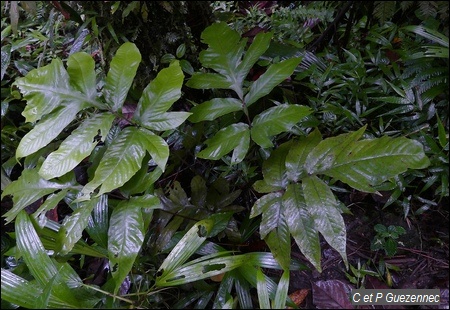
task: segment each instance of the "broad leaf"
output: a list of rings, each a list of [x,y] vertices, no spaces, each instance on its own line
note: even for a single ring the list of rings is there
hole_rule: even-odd
[[[322,234],[325,239],[341,256],[346,266],[348,266],[348,263],[346,255],[346,227],[335,197],[328,185],[316,176],[310,176],[302,179],[302,187],[307,209],[314,219],[315,228]]]
[[[75,118],[81,107],[79,102],[75,102],[69,105],[59,108],[54,112],[46,116],[29,132],[22,138],[16,151],[16,158],[18,159],[34,153],[46,146],[60,134]]]
[[[76,208],[74,212],[69,216],[65,217],[58,233],[58,243],[59,249],[57,249],[58,254],[65,255],[69,253],[73,248],[75,244],[82,236],[84,230],[88,224],[89,219],[92,211],[97,203],[99,202],[99,198],[93,198],[93,199],[79,203],[75,204]]]
[[[83,188],[82,193],[87,194],[91,193],[99,186],[101,186],[98,196],[102,194],[113,190],[125,184],[139,169],[142,163],[142,160],[145,154],[145,149],[142,140],[142,135],[140,130],[133,127],[126,127],[107,149],[98,167],[95,172],[94,178],[87,184]]]
[[[253,206],[251,210],[250,218],[253,218],[261,214],[262,214],[262,218],[260,226],[260,231],[261,239],[265,238],[267,234],[277,227],[282,205],[282,199],[281,201],[282,193],[280,192],[274,192],[263,196],[258,199]]]
[[[263,273],[260,268],[258,268],[256,277],[257,283],[256,288],[257,286],[257,292],[259,304],[259,308],[262,309],[270,309],[270,302],[268,288],[266,282],[266,278],[265,278]]]
[[[213,88],[222,89],[229,89],[233,84],[224,76],[220,74],[214,73],[194,73],[186,84],[186,86],[197,89],[215,89]]]
[[[189,118],[189,121],[194,122],[194,123],[206,120],[213,120],[221,116],[225,115],[229,113],[238,111],[242,110],[242,103],[240,100],[233,98],[215,98],[211,100],[204,102],[194,107],[189,111],[193,113]]]
[[[127,42],[119,47],[115,55],[112,59],[109,70],[107,75],[103,92],[107,103],[114,112],[118,111],[122,106],[127,96],[129,90],[132,84],[138,67],[141,61],[141,55],[135,44],[130,42]]]
[[[319,171],[324,171],[331,168],[334,164],[335,159],[343,152],[352,144],[356,141],[362,136],[364,132],[366,127],[362,127],[362,128],[355,132],[348,133],[339,135],[335,137],[328,138],[322,141],[315,147],[312,150],[308,155],[304,166],[307,173],[310,175],[317,173]]]
[[[137,107],[133,118],[144,124],[151,123],[150,119],[157,119],[157,116],[167,111],[175,101],[179,99],[181,95],[181,89],[184,77],[184,75],[177,61],[171,63],[169,67],[161,70],[155,79],[150,82],[148,86],[144,90]]]
[[[205,141],[208,147],[198,153],[196,157],[208,159],[217,160],[233,150],[232,160],[234,164],[243,160],[248,150],[250,139],[250,132],[247,124],[241,123],[237,123],[224,128],[217,132],[215,136]]]
[[[281,144],[277,149],[273,150],[269,158],[264,162],[262,166],[262,170],[264,178],[264,182],[268,185],[275,187],[284,188],[287,186],[288,182],[285,166],[286,157],[291,147],[292,143],[291,141]]]
[[[43,196],[50,194],[56,191],[56,190],[65,188],[68,184],[62,184],[55,182],[47,181],[39,176],[37,169],[25,169],[19,178],[8,185],[4,190],[2,194],[2,198],[8,195],[13,195],[13,207],[4,214],[5,220],[7,223],[13,220],[20,211]]]
[[[308,210],[304,198],[302,188],[300,184],[290,184],[287,188],[285,193],[282,198],[282,202],[284,206],[284,213],[290,232],[303,255],[310,261],[319,272],[321,272],[320,260],[321,258],[321,251],[318,232],[314,223],[314,219]]]
[[[259,77],[250,87],[248,92],[245,96],[244,101],[248,107],[259,99],[265,96],[270,93],[273,89],[283,81],[292,75],[295,69],[299,64],[301,62],[301,58],[291,58],[275,64],[270,65],[266,72]]]
[[[322,139],[322,137],[318,129],[316,129],[306,137],[301,137],[298,141],[294,141],[289,152],[286,157],[286,173],[289,180],[296,182],[304,176],[305,176],[304,166],[307,157],[310,152]]]
[[[278,285],[276,293],[275,299],[273,300],[272,309],[285,309],[289,286],[289,282],[290,274],[289,270],[284,270],[279,282]]]
[[[251,134],[252,139],[259,145],[264,148],[268,148],[274,146],[270,138],[282,132],[288,131],[298,122],[304,117],[312,113],[310,108],[304,106],[296,105],[282,104],[277,106],[270,108],[259,114],[255,117],[252,123]]]
[[[186,112],[167,112],[165,113],[157,114],[148,118],[142,122],[142,125],[151,130],[160,131],[164,131],[174,129],[180,126],[192,113]]]
[[[84,121],[77,129],[73,131],[71,135],[64,140],[57,151],[52,152],[43,163],[39,172],[42,177],[48,180],[65,174],[74,168],[84,159],[90,154],[97,144],[94,139],[100,132],[101,140],[104,141],[114,119],[114,115],[107,113],[98,114]]]
[[[142,216],[141,206],[137,205],[131,200],[121,202],[114,209],[111,216],[108,233],[108,254],[115,284],[114,292],[117,292],[123,281],[129,273],[142,246],[144,238],[144,223]]]
[[[79,91],[86,96],[89,100],[95,101],[97,94],[96,82],[95,67],[95,62],[91,55],[83,52],[79,52],[71,55],[67,62],[67,70],[70,77],[70,84],[75,90]]]
[[[285,216],[284,208],[283,204],[280,204],[279,212],[275,216],[277,217],[277,221],[276,228],[271,231],[264,239],[269,247],[271,252],[276,260],[284,270],[289,270],[291,259],[291,239],[288,225]],[[274,209],[275,209],[275,206],[270,207]]]
[[[169,155],[169,147],[164,139],[154,134],[148,130],[142,128],[138,130],[139,135],[138,136],[139,141],[148,153],[149,152],[153,159],[160,169],[164,172],[165,168]]]
[[[93,209],[92,213],[88,219],[88,223],[85,229],[91,238],[100,246],[107,249],[108,232],[108,228],[109,224],[108,217],[109,216],[108,212],[109,208],[107,195],[101,195],[98,200]]]

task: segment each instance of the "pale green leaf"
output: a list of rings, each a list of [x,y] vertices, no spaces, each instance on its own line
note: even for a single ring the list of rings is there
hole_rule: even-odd
[[[155,116],[165,112],[171,107],[174,102],[180,98],[181,94],[181,89],[184,77],[184,75],[179,65],[179,61],[173,61],[168,68],[162,69],[154,80],[152,80],[144,90],[133,117],[138,121],[144,124],[148,123],[150,119],[155,119]]]
[[[142,121],[142,125],[151,130],[160,131],[164,131],[174,129],[180,126],[192,113],[188,112],[164,112],[166,113],[157,114],[153,115]]]
[[[284,214],[291,234],[303,255],[310,261],[319,272],[321,272],[320,260],[321,258],[321,251],[318,232],[314,224],[314,219],[307,209],[303,194],[302,188],[300,184],[289,184],[282,198],[282,202],[284,207]]]
[[[3,80],[4,74],[5,76],[6,71],[9,66],[11,57],[11,45],[9,44],[3,45],[2,43],[1,52],[1,69],[0,80]]]
[[[65,217],[58,233],[59,250],[57,249],[58,254],[65,255],[69,253],[73,248],[75,244],[82,236],[84,230],[88,224],[89,219],[92,211],[97,203],[99,202],[99,198],[93,198],[93,199],[79,203],[75,204],[76,208],[74,212],[70,215]]]
[[[346,253],[346,227],[335,197],[328,185],[316,176],[310,176],[302,179],[302,187],[306,205],[309,212],[314,219],[315,228],[320,232],[325,239],[341,256],[346,266],[348,266],[348,263]]]
[[[286,173],[289,180],[296,182],[304,176],[305,176],[304,165],[309,152],[323,139],[318,129],[317,129],[312,132],[306,137],[301,137],[299,140],[294,142],[289,152],[286,157]]]
[[[268,148],[274,146],[270,138],[282,132],[288,131],[298,122],[303,118],[312,112],[310,108],[304,106],[296,105],[283,104],[273,107],[272,107],[257,115],[252,122],[251,135],[252,139],[259,145],[264,148]]]
[[[117,292],[123,281],[131,270],[144,241],[144,222],[142,216],[141,207],[136,207],[135,202],[123,201],[114,208],[111,217],[108,232],[108,255],[115,284],[114,292]]]
[[[165,168],[169,155],[169,147],[165,140],[159,136],[155,135],[151,131],[141,128],[140,127],[138,137],[139,141],[145,149],[149,152],[153,159],[160,169],[164,172]]]
[[[233,84],[229,81],[228,81],[226,77],[220,74],[214,73],[194,73],[191,77],[186,84],[186,86],[197,89],[229,89]]]
[[[75,167],[90,154],[97,144],[94,139],[100,132],[101,140],[104,141],[114,119],[114,115],[107,113],[95,115],[92,117],[85,120],[78,128],[73,131],[71,135],[64,140],[57,151],[51,152],[42,165],[39,172],[41,176],[47,180],[64,175]]]
[[[97,95],[96,81],[95,66],[95,62],[91,55],[84,52],[73,53],[68,59],[67,64],[67,71],[70,77],[69,81],[71,86],[76,90],[82,93],[89,99],[93,101],[96,99]]]
[[[194,107],[189,111],[193,113],[189,118],[189,121],[194,122],[194,123],[206,120],[213,120],[219,117],[227,114],[232,112],[241,111],[243,106],[241,101],[237,99],[233,98],[215,98],[211,100],[204,102]]]
[[[4,214],[5,220],[7,223],[13,220],[20,211],[43,196],[50,194],[56,191],[56,190],[65,188],[68,185],[45,180],[39,176],[37,169],[25,169],[19,178],[8,185],[4,190],[2,194],[2,198],[8,195],[13,195],[13,207]]]
[[[198,153],[196,157],[208,159],[217,160],[233,150],[233,162],[236,163],[243,160],[248,150],[250,139],[250,132],[247,124],[241,123],[237,123],[224,128],[217,132],[214,137],[206,140],[207,148]]]
[[[244,101],[248,107],[259,99],[270,93],[273,89],[283,81],[292,75],[295,69],[301,62],[301,58],[292,58],[280,62],[275,64],[270,65],[266,72],[259,77],[250,87],[248,92],[245,96]]]
[[[286,309],[286,302],[288,294],[289,284],[290,274],[288,270],[284,270],[279,282],[278,285],[275,297],[274,301],[273,299],[272,309]]]
[[[265,278],[263,273],[259,267],[257,270],[257,274],[256,278],[257,282],[257,292],[259,304],[260,309],[271,309],[270,304],[269,294],[266,282],[266,278]]]
[[[16,158],[18,159],[34,153],[46,146],[60,134],[75,118],[81,107],[79,102],[75,102],[69,105],[59,108],[54,112],[46,116],[30,131],[22,138],[16,151]]]
[[[118,48],[115,55],[112,59],[105,83],[103,93],[107,103],[114,112],[118,111],[123,105],[136,73],[138,67],[141,61],[141,55],[135,44],[130,42],[126,42]]]
[[[352,144],[356,141],[362,136],[364,132],[366,127],[362,127],[362,128],[355,132],[343,134],[323,140],[310,152],[306,159],[304,167],[307,173],[310,175],[317,173],[319,171],[324,171],[331,168],[334,164],[335,158],[342,153]]]
[[[142,164],[142,160],[145,154],[145,150],[142,139],[142,134],[140,130],[134,127],[126,127],[112,143],[108,148],[95,172],[94,178],[89,183],[85,185],[82,191],[84,195],[91,193],[99,186],[101,186],[98,195],[111,191],[123,185],[138,171]]]
[[[314,171],[318,174],[324,174],[336,178],[358,190],[366,192],[376,192],[375,186],[380,184],[389,179],[410,169],[422,169],[427,167],[431,163],[424,152],[423,147],[418,141],[409,139],[403,137],[393,138],[385,136],[381,138],[361,140],[348,145],[347,147],[339,152],[330,149],[329,155],[333,156],[332,164],[326,168],[320,168]]]
[[[200,221],[193,225],[183,237],[172,250],[163,262],[160,267],[158,271],[161,272],[161,276],[156,279],[156,285],[164,281],[165,276],[169,274],[177,268],[186,262],[189,258],[202,244],[206,239],[206,238],[211,231],[214,225],[214,220],[210,219],[205,219]]]

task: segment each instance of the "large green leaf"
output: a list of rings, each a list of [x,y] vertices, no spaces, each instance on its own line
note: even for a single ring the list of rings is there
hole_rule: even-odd
[[[257,292],[259,304],[260,309],[270,309],[270,302],[268,289],[265,276],[264,275],[260,268],[258,268],[256,277],[257,283]]]
[[[42,177],[48,180],[65,174],[74,168],[84,159],[90,154],[97,144],[94,139],[100,132],[101,140],[104,141],[114,119],[114,115],[107,113],[98,114],[84,121],[77,129],[73,131],[71,135],[64,140],[57,151],[52,152],[43,163],[39,172]]]
[[[74,204],[76,207],[75,211],[69,216],[65,217],[58,233],[58,245],[59,249],[56,251],[58,254],[65,255],[69,253],[73,248],[75,244],[82,236],[84,230],[88,224],[89,219],[92,211],[97,203],[100,201],[97,197],[90,200]]]
[[[184,77],[184,75],[179,65],[179,61],[173,61],[168,68],[165,68],[160,71],[155,79],[150,82],[148,86],[144,90],[138,104],[137,108],[133,117],[140,122],[146,124],[151,123],[150,119],[155,120],[161,114],[167,111],[175,101],[179,99],[181,95],[181,89]]]
[[[272,305],[272,309],[285,309],[286,307],[286,301],[288,296],[290,274],[289,270],[284,270],[279,282],[278,285],[275,298],[273,301]]]
[[[191,114],[190,112],[165,112],[167,113],[156,114],[148,118],[142,122],[142,125],[151,130],[160,131],[164,131],[174,129],[180,126]]]
[[[107,195],[101,195],[98,200],[93,209],[92,213],[88,219],[88,223],[85,229],[91,238],[93,240],[100,246],[107,249],[108,231],[109,222],[108,219],[109,215],[108,210],[109,210],[108,199]]]
[[[46,146],[60,134],[75,118],[81,107],[79,102],[75,102],[66,106],[59,108],[54,112],[46,116],[29,132],[22,138],[16,151],[16,158],[18,159],[34,153]]]
[[[252,123],[251,134],[252,139],[259,145],[264,148],[268,148],[274,146],[270,138],[275,135],[289,130],[304,117],[312,113],[310,108],[304,106],[296,105],[282,104],[277,106],[270,108],[259,114],[255,117]]]
[[[302,179],[302,187],[307,209],[314,219],[315,228],[322,234],[325,239],[341,256],[346,266],[348,266],[348,263],[346,253],[346,227],[335,197],[330,188],[327,184],[316,176],[310,176]]]
[[[204,102],[194,107],[189,111],[193,113],[189,118],[189,121],[194,122],[194,123],[206,120],[213,120],[221,116],[225,115],[229,113],[238,111],[242,110],[242,103],[240,100],[233,98],[215,98],[211,100]]]
[[[321,255],[321,251],[318,232],[314,223],[314,219],[307,209],[303,194],[302,188],[300,184],[289,184],[282,198],[282,202],[284,206],[284,213],[290,232],[303,255],[310,261],[319,272],[321,272],[321,267],[320,263]]]
[[[76,90],[82,93],[90,100],[95,101],[97,94],[96,80],[95,67],[95,62],[92,56],[86,53],[82,52],[78,52],[71,55],[67,62],[67,70],[70,77],[69,81],[71,86]]]
[[[258,199],[253,206],[250,214],[250,218],[254,218],[260,214],[262,214],[262,218],[259,231],[262,239],[264,239],[271,231],[277,227],[282,209],[282,192],[274,192],[263,196]]]
[[[234,164],[243,160],[248,150],[250,139],[250,132],[247,124],[241,123],[237,123],[224,128],[217,132],[215,136],[205,141],[208,147],[198,153],[196,157],[202,158],[216,160],[221,158],[233,150],[232,160]]]
[[[267,160],[263,162],[262,169],[263,174],[264,178],[264,182],[268,185],[279,188],[284,188],[287,186],[288,182],[285,165],[286,157],[290,150],[291,149],[292,141],[287,142],[282,144],[277,149],[273,150],[270,156]]]
[[[276,212],[275,216],[277,220],[276,228],[271,231],[264,239],[269,247],[272,254],[277,261],[284,270],[289,270],[291,259],[291,237],[287,223],[284,210],[284,206],[281,202],[278,212]],[[271,209],[275,209],[276,207],[272,205]]]
[[[301,137],[298,141],[294,141],[288,154],[287,154],[285,163],[286,167],[286,173],[289,180],[296,182],[304,176],[306,175],[304,168],[305,161],[309,153],[322,139],[321,132],[317,129],[312,132],[306,137]]]
[[[407,139],[403,137],[393,138],[385,136],[381,138],[356,141],[359,135],[347,134],[349,139],[342,141],[340,136],[323,140],[317,147],[312,150],[305,163],[308,173],[313,174],[324,174],[336,178],[361,191],[370,192],[376,192],[375,186],[401,173],[405,172],[408,168],[413,169],[421,169],[427,167],[430,163],[423,150],[423,146],[418,141]],[[319,163],[314,156],[319,154],[323,157]],[[343,142],[339,147],[334,146],[337,141]]]
[[[259,77],[250,87],[248,92],[245,96],[244,101],[247,106],[249,106],[272,91],[274,87],[278,85],[283,81],[292,75],[295,69],[299,64],[301,62],[301,58],[292,58],[270,65],[266,72]]]
[[[123,185],[138,171],[142,164],[142,160],[145,154],[145,148],[142,142],[142,135],[140,130],[134,127],[126,127],[107,149],[100,163],[95,172],[94,178],[89,183],[85,185],[82,191],[84,195],[91,193],[99,186],[101,186],[98,195],[111,191]]]
[[[118,111],[122,106],[127,96],[129,90],[132,84],[138,67],[141,61],[141,55],[135,44],[130,42],[127,42],[119,47],[115,55],[112,59],[105,83],[103,93],[107,103],[114,112]]]
[[[223,75],[215,73],[194,73],[191,77],[186,84],[186,86],[197,89],[215,89],[213,88],[222,89],[229,89],[233,84]]]
[[[335,158],[340,154],[346,150],[349,146],[360,138],[363,134],[366,127],[362,127],[362,128],[355,132],[348,133],[339,135],[335,137],[328,138],[322,141],[315,147],[312,150],[307,157],[304,166],[306,172],[310,175],[317,173],[319,171],[324,171],[330,168],[334,165]]]
[[[57,190],[67,187],[67,184],[62,184],[55,182],[47,181],[39,176],[37,169],[24,169],[20,177],[8,185],[4,190],[2,194],[2,198],[8,195],[13,195],[13,207],[4,214],[6,223],[12,221],[20,211],[43,196],[53,193]]]
[[[142,246],[144,238],[144,223],[141,209],[145,205],[133,203],[132,199],[129,201],[124,201],[118,204],[114,209],[111,216],[108,232],[108,254],[112,270],[112,274],[115,283],[115,287],[114,291],[117,292],[121,285],[133,266],[135,260]]]
[[[169,148],[165,140],[159,136],[154,134],[150,131],[142,128],[140,128],[138,132],[140,137],[138,137],[139,141],[143,146],[150,154],[155,162],[164,173],[165,168],[169,155]]]

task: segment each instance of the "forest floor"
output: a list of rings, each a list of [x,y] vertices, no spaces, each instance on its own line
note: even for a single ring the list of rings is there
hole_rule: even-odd
[[[377,275],[367,275],[359,278],[351,269],[347,271],[340,255],[325,242],[321,242],[322,250],[322,273],[317,272],[313,267],[308,271],[295,271],[291,273],[291,281],[289,291],[291,298],[300,298],[296,301],[300,308],[313,309],[357,309],[349,301],[348,295],[351,290],[356,288],[375,289],[441,289],[441,306],[360,306],[359,309],[449,309],[449,218],[448,199],[441,202],[435,210],[429,210],[415,218],[405,217],[403,213],[397,213],[389,206],[382,211],[382,205],[369,195],[361,200],[350,205],[350,209],[353,215],[343,215],[347,228],[347,253],[349,264],[358,269],[358,261],[361,267],[365,264],[365,268],[359,269],[375,271]],[[371,251],[370,244],[376,234],[374,226],[379,223],[386,225],[402,226],[407,232],[397,239],[397,252],[393,257],[386,256],[384,250]],[[293,257],[299,259],[308,265],[307,259],[298,251],[293,250]],[[389,274],[379,269],[381,262],[381,267],[390,265]],[[356,280],[356,284],[351,283],[350,279]]]

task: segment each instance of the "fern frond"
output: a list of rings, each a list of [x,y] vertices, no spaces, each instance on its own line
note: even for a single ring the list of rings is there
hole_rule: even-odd
[[[438,5],[436,1],[419,1],[419,11],[423,18],[425,18],[432,17],[432,18],[436,17],[437,13],[437,9]]]
[[[373,13],[375,18],[382,24],[386,21],[390,20],[394,15],[396,11],[396,1],[375,1],[374,5],[374,9]]]

